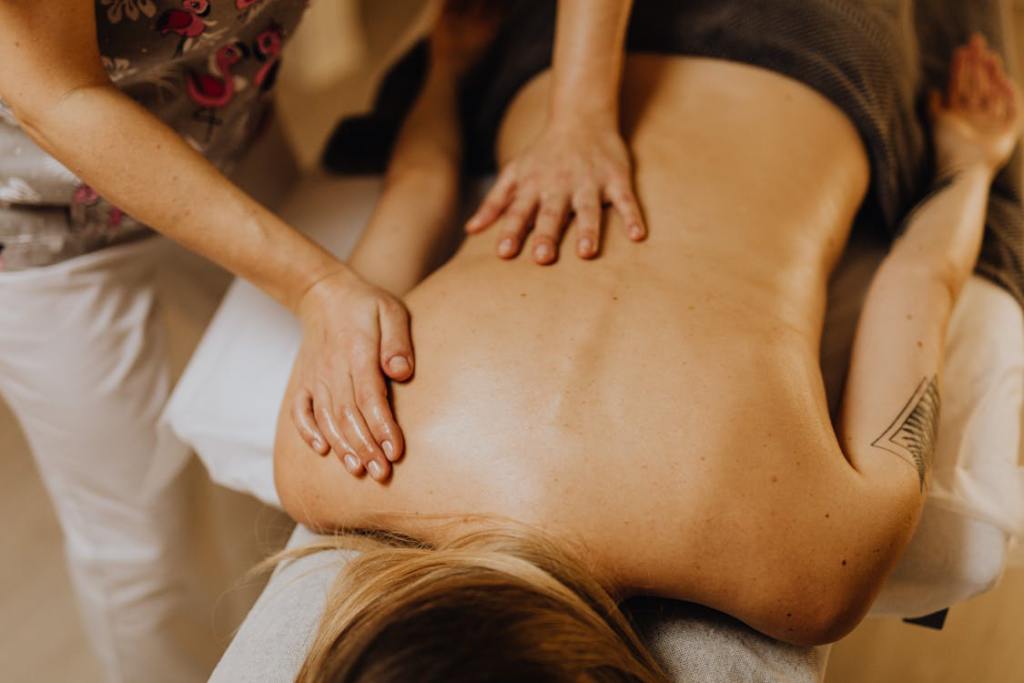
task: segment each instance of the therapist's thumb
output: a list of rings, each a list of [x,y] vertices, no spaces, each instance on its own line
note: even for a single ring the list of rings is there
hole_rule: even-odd
[[[413,374],[414,364],[408,314],[404,306],[394,298],[380,303],[379,312],[381,339],[380,343],[381,365],[384,373],[393,380],[402,381],[408,379]]]

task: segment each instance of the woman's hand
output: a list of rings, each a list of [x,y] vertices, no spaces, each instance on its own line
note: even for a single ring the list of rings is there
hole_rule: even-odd
[[[1021,124],[1021,94],[1015,83],[1005,75],[1000,57],[988,49],[984,36],[975,33],[968,45],[958,48],[954,54],[949,84],[945,95],[934,89],[930,96],[929,108],[932,120],[938,170],[940,175],[947,175],[960,169],[981,165],[994,174],[1008,161],[1019,140]]]
[[[343,269],[321,279],[304,294],[297,308],[303,330],[303,341],[294,367],[298,387],[291,408],[291,417],[304,441],[319,454],[327,455],[332,449],[352,475],[359,475],[366,471],[377,481],[387,480],[391,464],[402,456],[404,444],[402,434],[393,417],[384,375],[396,381],[407,380],[413,374],[413,356],[407,311],[401,302],[384,291],[365,282],[349,269]]]
[[[593,258],[600,248],[602,205],[609,201],[620,214],[628,237],[636,242],[645,238],[646,230],[632,186],[631,162],[627,147],[613,124],[575,120],[570,121],[550,120],[538,139],[521,155],[507,164],[477,212],[466,224],[466,231],[475,235],[494,223],[498,226],[497,254],[503,258],[514,258],[522,248],[531,225],[535,231],[530,251],[536,263],[549,264],[556,260],[562,232],[569,221],[571,211],[577,221],[578,233],[575,251],[580,258]]]

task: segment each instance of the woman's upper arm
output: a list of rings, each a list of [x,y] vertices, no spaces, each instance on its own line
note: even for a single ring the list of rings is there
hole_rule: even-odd
[[[0,85],[0,94],[23,124],[31,122],[74,89],[110,83],[100,60],[96,31],[94,0],[4,0],[0,5]]]

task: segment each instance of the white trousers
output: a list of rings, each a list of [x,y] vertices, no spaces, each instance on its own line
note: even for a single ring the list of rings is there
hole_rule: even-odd
[[[205,680],[220,650],[212,637],[209,605],[200,603],[189,550],[187,487],[182,477],[143,495],[141,486],[156,447],[155,426],[170,388],[166,333],[156,313],[155,260],[168,249],[161,239],[154,238],[82,256],[50,267],[0,274],[0,392],[23,428],[64,532],[67,558],[85,626],[108,680],[115,682],[153,681],[182,682]]]

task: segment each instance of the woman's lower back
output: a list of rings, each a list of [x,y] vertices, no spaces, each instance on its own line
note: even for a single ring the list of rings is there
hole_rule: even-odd
[[[838,450],[827,413],[817,353],[827,279],[867,186],[867,157],[852,126],[837,108],[802,84],[763,70],[718,60],[631,56],[624,81],[625,125],[634,156],[637,189],[651,233],[645,244],[629,244],[614,216],[609,218],[602,255],[592,262],[566,255],[553,266],[495,259],[488,236],[469,239],[449,262],[408,295],[418,372],[411,382],[393,387],[394,410],[406,436],[406,454],[387,485],[351,478],[333,458],[321,459],[295,442],[285,446],[299,462],[278,480],[286,506],[304,522],[334,527],[382,527],[430,539],[458,530],[449,523],[481,514],[527,522],[583,543],[595,564],[623,592],[648,592],[728,608],[736,583],[763,575],[767,563],[787,561],[787,548],[806,526],[828,524],[829,493],[848,487],[850,469]],[[524,88],[506,114],[498,154],[507,158],[542,124],[549,78],[543,74]],[[303,499],[303,485],[297,479],[317,482],[318,493]]]

